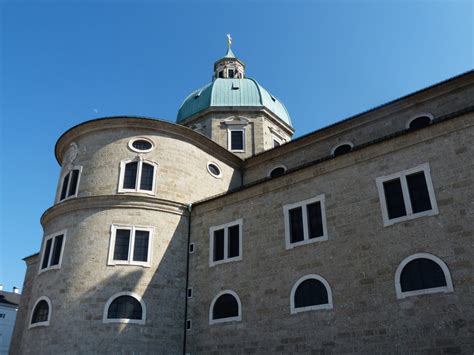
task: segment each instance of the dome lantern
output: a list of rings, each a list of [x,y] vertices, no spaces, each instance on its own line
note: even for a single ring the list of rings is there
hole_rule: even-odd
[[[240,79],[244,78],[245,72],[245,64],[239,59],[235,56],[231,48],[232,40],[231,35],[227,33],[227,50],[226,54],[222,58],[215,62],[214,67],[214,73],[213,80],[218,78],[229,79],[234,79],[232,78]]]

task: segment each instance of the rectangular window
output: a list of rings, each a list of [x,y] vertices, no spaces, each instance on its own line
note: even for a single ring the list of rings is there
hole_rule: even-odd
[[[77,196],[78,188],[82,167],[75,167],[69,171],[62,177],[59,197],[58,202],[62,201],[69,198],[75,197]]]
[[[211,266],[222,263],[233,261],[241,260],[242,256],[242,219],[241,219],[219,226],[210,227],[210,257],[209,262]]]
[[[153,233],[153,227],[122,226],[118,225],[112,225],[108,265],[132,265],[151,266],[151,245]]]
[[[323,241],[328,239],[327,234],[325,211],[325,195],[320,195],[313,198],[295,203],[286,205],[283,206],[285,227],[286,248],[290,249],[297,246],[319,241]]]
[[[118,192],[141,192],[155,195],[154,194],[155,186],[155,177],[157,168],[157,164],[153,162],[138,160],[140,161],[122,161],[121,166],[120,179]]]
[[[228,140],[228,149],[231,151],[240,152],[244,152],[245,150],[245,129],[240,128],[238,129],[229,129],[228,132],[229,137]]]
[[[430,174],[430,168],[428,162],[415,168],[409,169],[387,176],[378,177],[376,180],[380,201],[384,226],[391,225],[395,223],[419,217],[438,214],[438,210],[437,206]]]
[[[194,243],[190,243],[189,246],[189,253],[194,253],[195,248],[195,244]]]
[[[65,241],[66,231],[62,231],[45,237],[43,251],[40,266],[41,264],[40,272],[47,270],[52,269],[60,268],[61,265],[64,246]]]

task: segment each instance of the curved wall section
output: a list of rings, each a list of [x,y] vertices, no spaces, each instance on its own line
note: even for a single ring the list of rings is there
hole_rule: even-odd
[[[120,207],[115,203],[110,207],[91,207],[86,200],[81,199],[83,203],[68,201],[47,211],[43,217],[45,236],[61,230],[68,230],[60,268],[39,273],[39,264],[31,291],[31,301],[46,295],[52,301],[52,315],[49,326],[27,329],[23,335],[21,347],[25,354],[34,349],[36,353],[64,353],[70,352],[91,353],[100,352],[172,353],[181,348],[183,339],[184,299],[186,266],[187,218],[184,207],[155,204],[156,210],[151,204],[125,203]],[[109,265],[111,234],[112,225],[146,227],[154,230],[150,244],[151,254],[150,267],[130,265]],[[103,323],[103,313],[107,300],[113,295],[124,291],[133,292],[141,297],[146,305],[146,324],[122,323]],[[32,313],[32,303],[30,302],[28,314]],[[75,204],[67,210],[63,207]]]

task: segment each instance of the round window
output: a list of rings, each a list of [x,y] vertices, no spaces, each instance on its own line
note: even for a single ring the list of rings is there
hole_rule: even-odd
[[[220,178],[222,174],[221,171],[221,170],[217,164],[210,162],[209,162],[207,166],[208,172],[213,176],[217,178]]]
[[[147,152],[151,151],[154,147],[154,145],[152,141],[148,139],[144,138],[137,138],[130,141],[129,144],[130,149],[137,152]]]
[[[340,155],[345,154],[351,151],[352,150],[352,146],[349,144],[343,144],[339,146],[333,151],[333,154],[335,157]]]

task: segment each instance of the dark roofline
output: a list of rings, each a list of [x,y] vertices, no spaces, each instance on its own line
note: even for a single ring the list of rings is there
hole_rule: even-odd
[[[25,261],[28,259],[39,255],[39,252],[32,254],[23,258],[22,260]]]
[[[251,161],[253,158],[261,156],[275,151],[275,149],[282,149],[289,146],[293,143],[304,139],[308,137],[319,133],[331,128],[355,119],[367,114],[402,101],[416,95],[427,91],[463,77],[468,76],[474,74],[474,70],[470,70],[447,79],[424,88],[377,106],[362,112],[356,114],[342,120],[308,133],[297,138],[289,142],[275,148],[258,153],[243,160],[246,162]]]
[[[199,205],[208,202],[242,191],[247,189],[267,182],[273,180],[287,176],[287,175],[321,163],[328,160],[340,158],[339,156],[328,155],[320,158],[287,170],[285,174],[275,177],[266,177],[228,191],[193,203],[193,206]],[[468,106],[470,107],[445,115],[433,120],[431,124],[428,126],[417,129],[409,129],[407,128],[399,131],[353,147],[351,151],[343,155],[344,156],[367,147],[417,131],[423,129],[427,129],[431,126],[460,116],[464,114],[474,112],[474,106]]]

